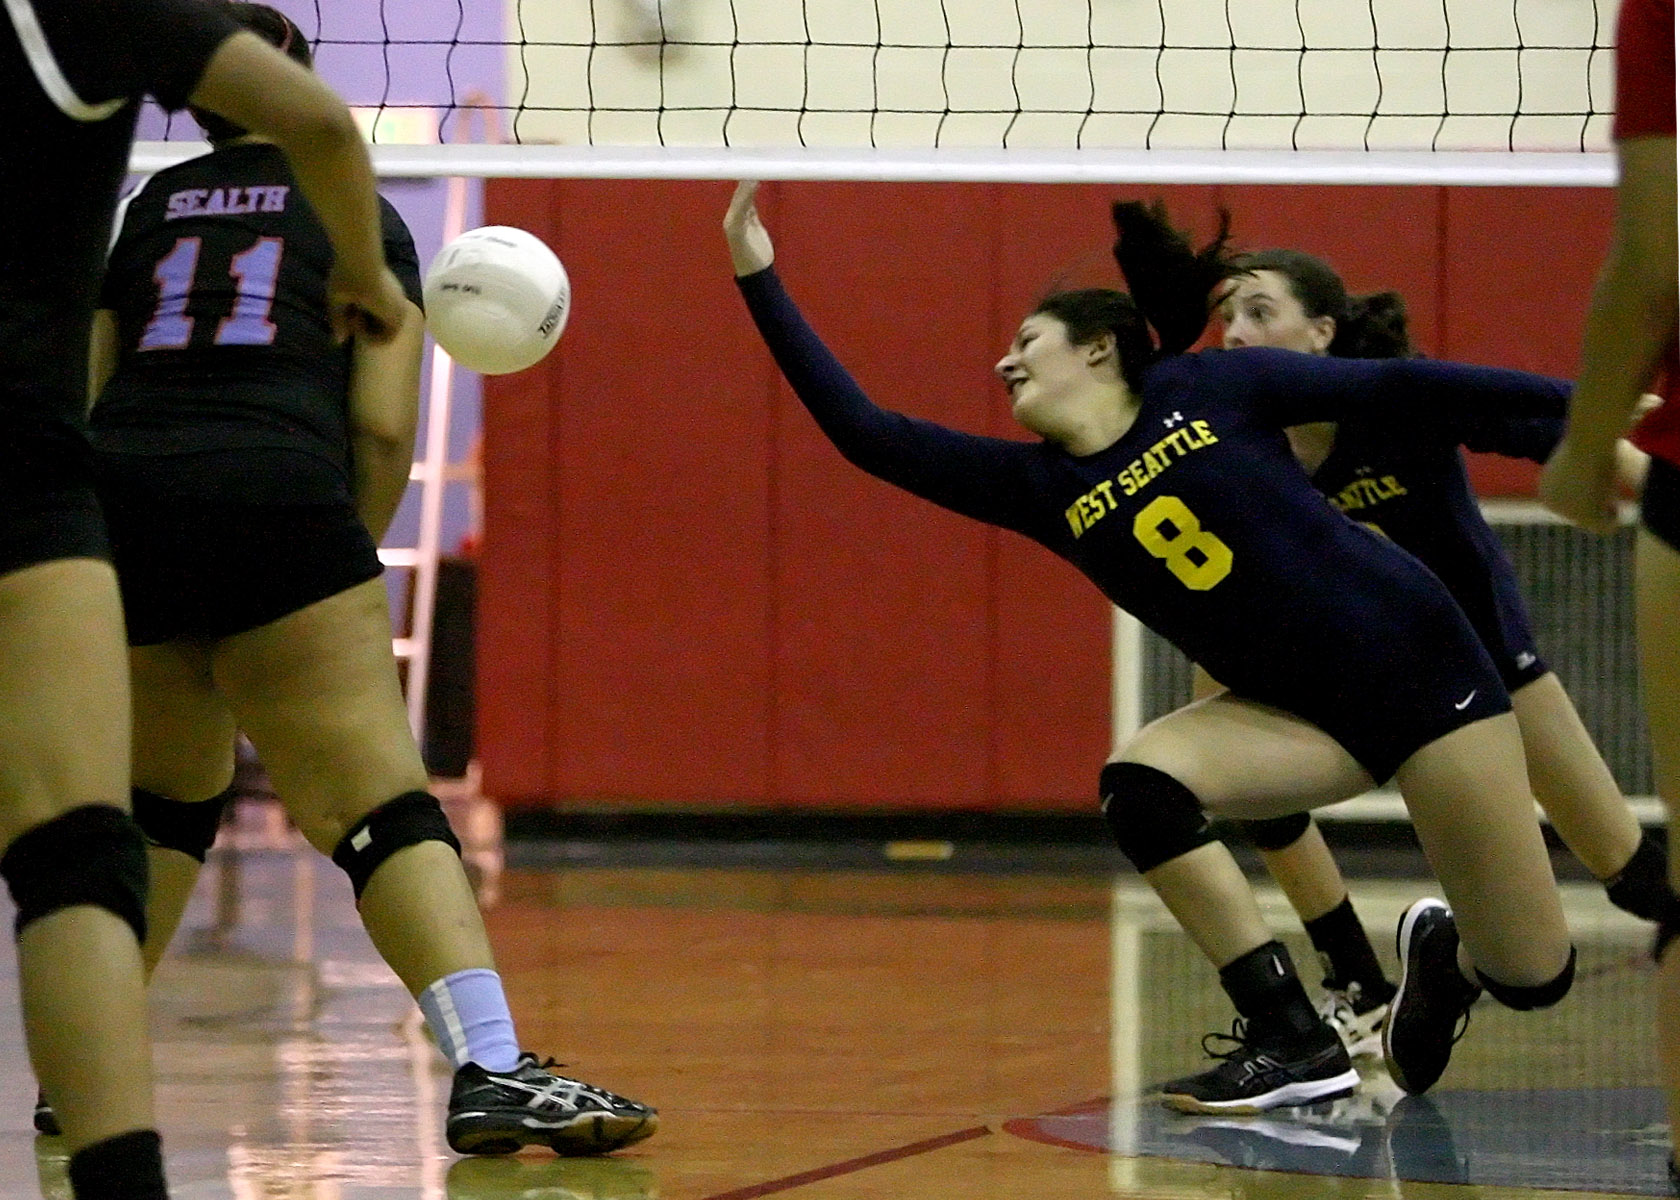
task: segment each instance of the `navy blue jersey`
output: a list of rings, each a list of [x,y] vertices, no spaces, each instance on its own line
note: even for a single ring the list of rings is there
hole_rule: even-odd
[[[184,104],[213,54],[239,26],[201,0],[8,0],[0,26],[0,99],[10,117],[7,135],[0,139],[0,393],[0,420],[30,427],[58,426],[79,442],[85,402],[89,327],[116,200],[128,165],[138,100],[147,93],[171,110]]]
[[[327,280],[335,256],[324,228],[297,186],[283,152],[268,143],[230,145],[160,172],[146,181],[127,202],[99,304],[116,314],[121,357],[91,416],[96,448],[103,453],[164,455],[259,448],[303,452],[329,464],[349,486],[348,390],[351,350],[334,342],[327,302]],[[412,236],[393,206],[380,198],[385,258],[413,302],[420,303],[419,267]]]
[[[1400,415],[1368,414],[1338,424],[1331,452],[1313,474],[1313,482],[1345,515],[1382,533],[1423,561],[1447,585],[1492,655],[1509,688],[1523,685],[1547,670],[1537,651],[1516,574],[1497,535],[1486,523],[1469,483],[1458,446],[1544,462],[1563,434],[1562,418],[1499,419],[1462,411],[1430,424]]]
[[[783,372],[827,436],[856,466],[944,507],[1023,534],[1073,563],[1116,604],[1176,645],[1236,693],[1296,713],[1335,736],[1380,781],[1420,746],[1470,721],[1509,709],[1495,666],[1444,585],[1418,560],[1328,506],[1291,454],[1283,427],[1374,411],[1412,411],[1423,422],[1466,406],[1490,412],[1558,416],[1567,406],[1567,384],[1518,372],[1426,361],[1329,359],[1270,349],[1215,351],[1167,358],[1146,371],[1136,422],[1112,446],[1090,456],[1074,456],[1057,446],[970,435],[875,407],[810,330],[769,269],[738,281],[753,316]]]

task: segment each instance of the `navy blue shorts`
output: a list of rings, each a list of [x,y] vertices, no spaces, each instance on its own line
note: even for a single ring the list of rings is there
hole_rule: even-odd
[[[143,460],[135,456],[101,456],[99,486],[124,605],[130,645],[149,645],[178,640],[217,640],[265,625],[381,575],[376,545],[349,499],[295,504],[242,502],[217,496],[183,495],[174,490],[166,459]]]
[[[1680,553],[1680,467],[1653,455],[1641,500],[1641,523],[1646,530]]]

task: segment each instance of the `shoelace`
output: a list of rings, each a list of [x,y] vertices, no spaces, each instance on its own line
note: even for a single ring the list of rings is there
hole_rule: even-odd
[[[1253,1043],[1248,1035],[1248,1025],[1244,1018],[1238,1017],[1233,1020],[1230,1033],[1215,1031],[1203,1035],[1201,1042],[1204,1053],[1212,1058],[1228,1061],[1237,1059],[1252,1051]],[[1231,1043],[1231,1048],[1227,1050],[1215,1050],[1214,1045],[1221,1043]]]
[[[616,1107],[632,1103],[602,1087],[555,1073],[557,1069],[567,1065],[549,1056],[539,1061],[534,1054],[527,1054],[522,1057],[521,1067],[539,1070],[546,1073],[558,1086],[555,1094],[567,1097],[587,1096],[609,1107]]]

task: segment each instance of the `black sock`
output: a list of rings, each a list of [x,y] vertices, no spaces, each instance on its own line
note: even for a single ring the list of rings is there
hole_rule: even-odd
[[[1221,983],[1239,1013],[1248,1024],[1249,1037],[1263,1042],[1315,1043],[1335,1036],[1314,1009],[1296,973],[1287,948],[1274,939],[1237,958],[1219,970]]]
[[[1606,892],[1612,903],[1625,911],[1647,920],[1660,921],[1680,906],[1668,882],[1666,838],[1653,830],[1645,830],[1635,851],[1626,865],[1614,876],[1605,882]]]
[[[1349,984],[1358,983],[1362,1000],[1374,1003],[1387,1003],[1396,989],[1386,978],[1369,938],[1349,899],[1345,896],[1342,902],[1325,914],[1303,924],[1326,969],[1326,986],[1345,990]]]
[[[154,1130],[139,1130],[116,1136],[87,1146],[70,1156],[68,1172],[76,1200],[169,1200],[163,1172],[160,1137]]]

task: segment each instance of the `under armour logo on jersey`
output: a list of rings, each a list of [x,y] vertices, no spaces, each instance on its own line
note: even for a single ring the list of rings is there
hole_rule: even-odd
[[[1169,428],[1173,427],[1184,422],[1185,418],[1181,412],[1175,410],[1170,416],[1163,418],[1163,425]]]
[[[1518,669],[1525,669],[1533,665],[1537,660],[1537,655],[1531,652],[1523,652],[1516,657],[1515,664]]]

